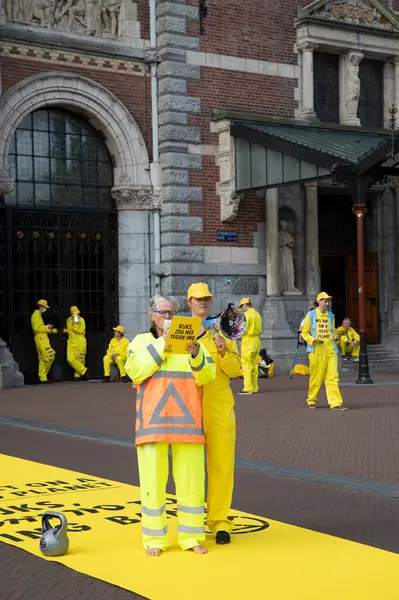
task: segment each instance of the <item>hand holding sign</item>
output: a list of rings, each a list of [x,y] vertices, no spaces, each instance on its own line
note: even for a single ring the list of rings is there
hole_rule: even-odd
[[[174,316],[170,325],[165,344],[165,352],[175,354],[191,354],[195,356],[198,354],[199,349],[195,348],[189,349],[188,348],[195,344],[200,329],[202,318],[184,317]],[[197,354],[195,354],[195,350],[197,350]]]

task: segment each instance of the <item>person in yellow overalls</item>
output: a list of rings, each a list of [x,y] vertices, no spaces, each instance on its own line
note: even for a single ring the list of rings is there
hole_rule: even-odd
[[[202,545],[205,539],[204,516],[204,495],[205,481],[204,448],[205,440],[202,421],[201,398],[198,388],[214,379],[216,372],[215,365],[203,345],[195,341],[187,345],[188,354],[168,354],[164,352],[165,344],[164,321],[174,316],[179,308],[178,302],[172,298],[154,297],[150,302],[150,316],[152,325],[149,333],[139,335],[129,344],[126,370],[137,388],[136,427],[136,441],[140,480],[143,544],[148,556],[158,556],[169,546],[168,525],[166,507],[166,489],[169,473],[169,448],[171,447],[173,466],[173,476],[176,489],[178,524],[177,539],[182,550],[192,550],[198,554],[205,554],[209,551]]]
[[[236,434],[236,426],[233,394],[230,387],[230,378],[239,378],[241,370],[241,363],[238,353],[236,342],[219,335],[213,337],[211,333],[202,327],[198,339],[208,351],[216,366],[216,378],[202,387],[202,402],[204,429],[206,441],[207,473],[208,477],[207,504],[207,525],[211,532],[216,535],[216,544],[228,544],[230,540],[230,534],[233,528],[233,524],[228,518],[231,506],[234,483],[235,444]],[[194,283],[188,288],[187,299],[193,317],[205,318],[209,314],[213,296],[210,292],[207,283]]]
[[[343,401],[338,385],[339,380],[338,369],[338,348],[336,342],[340,338],[340,334],[335,334],[335,321],[333,313],[328,311],[329,301],[333,298],[324,292],[320,292],[317,297],[317,308],[308,312],[305,318],[301,334],[307,345],[307,352],[309,353],[310,371],[309,387],[307,400],[308,408],[313,409],[317,408],[318,397],[323,381],[326,389],[327,400],[331,410],[341,411],[348,410],[343,405]]]
[[[351,326],[351,321],[347,316],[343,321],[341,326],[337,330],[338,333],[341,333],[341,337],[339,341],[339,346],[341,354],[344,359],[352,359],[355,361],[359,361],[360,345],[360,336]]]
[[[115,364],[118,369],[123,382],[126,383],[130,382],[130,378],[126,375],[125,364],[127,357],[127,349],[130,341],[124,337],[125,328],[119,324],[117,327],[113,328],[114,336],[110,343],[106,354],[103,359],[104,371],[104,375],[103,382],[107,384],[110,380],[110,372],[111,366]]]
[[[258,381],[259,355],[261,347],[259,335],[262,333],[262,319],[260,314],[252,307],[252,303],[250,298],[243,298],[240,302],[239,306],[245,312],[246,324],[246,329],[241,341],[241,353],[242,369],[244,381],[244,385],[243,390],[238,394],[245,395],[259,392]]]
[[[67,362],[74,370],[74,381],[78,381],[82,380],[86,381],[89,379],[87,367],[85,365],[85,361],[87,345],[85,336],[86,328],[85,321],[81,315],[77,306],[71,306],[70,311],[71,316],[67,319],[65,332],[68,333],[67,352]]]
[[[34,336],[34,339],[38,355],[38,372],[40,383],[44,384],[49,382],[48,377],[47,377],[55,358],[55,352],[50,343],[49,336],[48,334],[56,334],[58,331],[54,328],[52,324],[45,325],[42,316],[50,307],[45,299],[40,299],[37,303],[36,309],[31,316],[31,324]]]

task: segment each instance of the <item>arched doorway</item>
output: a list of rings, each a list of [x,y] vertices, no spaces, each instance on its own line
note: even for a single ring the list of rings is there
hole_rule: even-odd
[[[5,197],[0,222],[0,245],[4,250],[0,273],[5,284],[0,291],[0,336],[9,343],[15,359],[28,379],[37,362],[30,325],[30,316],[37,300],[42,297],[47,299],[51,308],[44,317],[62,330],[72,304],[78,305],[86,321],[88,346],[87,361],[92,377],[102,376],[102,358],[112,326],[118,321],[118,292],[117,215],[111,195],[113,180],[113,163],[103,139],[93,126],[75,113],[57,108],[34,111],[25,117],[15,132],[9,155],[11,174],[14,185],[12,192]],[[62,366],[65,378],[71,375],[65,359],[66,340],[53,335],[52,343],[57,353],[56,364]]]

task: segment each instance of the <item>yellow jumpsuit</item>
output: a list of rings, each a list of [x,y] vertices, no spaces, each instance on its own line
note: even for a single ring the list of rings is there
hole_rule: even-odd
[[[339,378],[338,373],[338,358],[336,346],[334,339],[334,323],[331,331],[327,312],[323,313],[317,308],[316,311],[316,329],[314,337],[311,334],[311,323],[309,314],[305,316],[304,325],[302,331],[302,336],[309,345],[314,347],[314,352],[309,352],[310,372],[309,386],[307,402],[309,406],[317,404],[319,392],[324,381],[328,403],[331,409],[343,405],[342,397],[338,387]],[[314,338],[322,340],[323,344],[314,344]]]
[[[84,319],[79,315],[79,320],[76,324],[73,320],[73,316],[68,318],[66,324],[66,332],[68,333],[67,352],[67,362],[74,370],[74,378],[78,379],[86,373],[87,369],[85,365],[85,361],[87,344],[85,336],[86,327]]]
[[[130,344],[126,370],[133,383],[139,386],[137,396],[136,440],[142,505],[142,530],[144,547],[165,550],[169,544],[166,504],[166,489],[169,473],[169,447],[171,447],[173,475],[176,489],[178,524],[178,544],[184,551],[196,546],[205,540],[204,518],[205,514],[204,505],[205,472],[204,459],[204,428],[192,430],[192,415],[187,407],[187,393],[180,395],[178,388],[182,391],[185,387],[185,382],[189,381],[190,389],[199,397],[191,399],[197,411],[198,424],[201,425],[200,395],[196,388],[212,380],[216,374],[215,366],[208,353],[202,345],[198,356],[194,359],[187,355],[164,354],[165,339],[156,337],[151,333],[138,335]],[[146,403],[155,397],[156,408],[152,412],[147,410]],[[154,385],[149,397],[145,394],[146,385]],[[146,412],[150,412],[150,421],[146,423]]]
[[[41,312],[39,310],[35,310],[31,317],[31,324],[34,335],[34,339],[38,355],[38,360],[39,364],[38,371],[40,381],[47,381],[47,377],[55,358],[55,352],[50,343],[48,333],[57,333],[57,329],[49,329],[44,323]]]
[[[123,337],[118,340],[115,336],[110,342],[107,352],[103,359],[104,371],[104,376],[109,378],[110,374],[111,365],[116,364],[116,365],[122,378],[126,375],[125,364],[127,357],[127,353],[129,342],[127,338]],[[114,362],[113,355],[115,354],[118,355]]]
[[[238,353],[236,342],[226,339],[226,352],[223,359],[219,354],[214,340],[210,332],[207,331],[197,339],[205,346],[216,366],[216,378],[202,387],[202,402],[204,429],[206,441],[207,472],[208,478],[207,503],[207,525],[211,532],[215,534],[219,531],[232,532],[233,525],[228,516],[231,506],[234,483],[234,472],[236,429],[233,394],[230,387],[230,378],[239,378],[241,370],[241,363]]]
[[[244,391],[254,393],[258,392],[258,373],[259,355],[261,347],[260,340],[260,335],[262,331],[262,320],[261,316],[254,308],[250,308],[245,312],[246,324],[246,331],[242,338],[241,347],[242,370],[244,379]]]
[[[348,344],[347,346],[347,342],[354,341],[360,341],[360,335],[351,327],[346,330],[343,326],[342,326],[337,329],[337,332],[342,333],[342,336],[339,341],[339,346],[342,357],[343,356],[349,355],[353,357],[358,358],[360,353],[360,344],[355,346]]]

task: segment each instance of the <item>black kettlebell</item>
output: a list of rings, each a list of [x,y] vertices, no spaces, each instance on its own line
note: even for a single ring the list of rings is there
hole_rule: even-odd
[[[67,534],[68,524],[67,519],[64,514],[52,511],[48,511],[42,515],[42,535],[40,539],[40,549],[43,555],[51,557],[60,556],[66,554],[69,548],[69,539]],[[50,521],[51,518],[55,518],[59,520],[59,524],[51,528]]]

